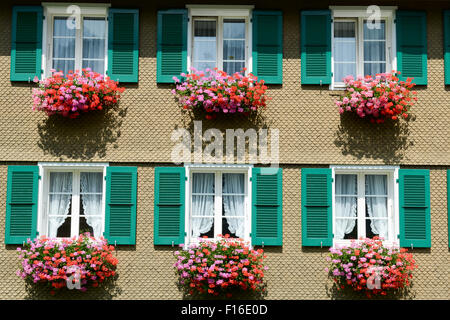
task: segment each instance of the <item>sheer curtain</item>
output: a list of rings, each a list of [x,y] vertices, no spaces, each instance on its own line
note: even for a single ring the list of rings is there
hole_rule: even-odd
[[[216,67],[217,46],[216,31],[216,20],[209,19],[203,20],[195,19],[194,22],[193,54],[193,67],[198,70],[205,71],[207,68],[212,69]]]
[[[334,66],[335,82],[343,82],[343,78],[349,75],[356,77],[356,23],[351,21],[335,21],[334,24]]]
[[[356,224],[357,206],[357,175],[350,175],[336,174],[335,194],[336,224],[335,232],[336,231],[335,239],[344,239],[345,235],[351,233],[354,229]]]
[[[380,21],[378,30],[377,28],[370,29],[369,26],[371,24],[364,20],[364,63],[364,75],[370,75],[374,76],[378,73],[386,72],[386,42],[385,21]]]
[[[234,234],[239,238],[244,238],[244,224],[245,202],[245,189],[244,174],[233,174],[223,173],[223,196],[224,214],[226,218],[228,225],[229,231]],[[232,218],[234,217],[241,217],[239,218]]]
[[[105,44],[106,38],[105,34],[106,26],[106,22],[104,18],[85,17],[83,20],[83,55],[82,68],[90,68],[94,71],[103,74],[105,65]]]
[[[76,28],[69,28],[67,23],[68,17],[54,17],[53,26],[53,67],[57,72],[62,71],[66,73],[70,70],[75,71],[75,50]]]
[[[72,172],[51,172],[50,175],[49,198],[48,214],[49,224],[49,237],[56,237],[57,235],[58,229],[64,222],[69,214],[69,210],[72,193]]]
[[[236,72],[240,72],[245,66],[245,38],[246,34],[245,29],[245,19],[224,19],[223,26],[223,70],[229,74],[233,74]]]
[[[373,233],[384,239],[387,239],[388,233],[388,223],[387,200],[387,177],[384,175],[366,175],[366,195],[370,195],[370,197],[366,197],[366,202],[367,212],[370,218],[378,218],[376,219],[370,219],[371,221],[370,226]]]
[[[83,208],[83,209],[87,224],[93,228],[94,237],[100,237],[101,235],[103,222],[102,211],[102,197],[103,183],[102,179],[103,175],[99,172],[82,172],[80,176],[81,194],[80,192]]]
[[[214,187],[215,173],[193,173],[192,186],[192,207],[191,211],[192,219],[192,236],[197,237],[210,231],[214,221]]]

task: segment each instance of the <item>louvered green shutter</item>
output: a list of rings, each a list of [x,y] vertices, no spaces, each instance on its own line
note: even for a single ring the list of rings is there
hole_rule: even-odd
[[[301,179],[302,225],[302,246],[333,246],[332,221],[332,182],[331,169],[309,168],[303,168],[301,171]]]
[[[409,169],[399,169],[399,180],[400,224],[400,247],[431,247],[430,207],[430,179],[429,170]]]
[[[41,77],[42,38],[43,20],[43,10],[41,6],[14,6],[12,13],[12,25],[11,48],[11,62],[10,81],[33,81],[34,76]]]
[[[155,170],[155,192],[154,215],[154,245],[176,245],[184,243],[185,229],[185,167],[157,167]]]
[[[445,76],[445,85],[450,85],[450,10],[446,10],[444,11],[443,20],[443,24],[444,28],[443,32],[444,38],[444,54]]]
[[[259,80],[263,80],[269,84],[282,84],[282,71],[283,49],[283,30],[282,11],[262,11],[254,10],[252,14],[252,49],[252,56],[253,62],[252,73],[257,76]]]
[[[397,62],[398,66],[397,69],[401,72],[400,79],[405,81],[408,78],[414,78],[413,83],[420,85],[427,85],[427,36],[426,15],[426,11],[408,11],[398,10],[396,16],[396,28]]]
[[[331,71],[331,10],[309,10],[301,12],[301,84],[330,84],[332,76]]]
[[[252,227],[251,236],[253,245],[278,246],[282,245],[282,168],[262,168],[258,167],[252,169]]]
[[[162,10],[158,11],[157,30],[157,83],[174,83],[173,76],[180,77],[180,74],[187,72],[187,26],[188,16],[187,9],[175,9],[171,10]]]
[[[113,80],[121,82],[138,83],[139,57],[139,9],[117,9],[109,8],[108,27],[108,66],[107,75]]]
[[[129,245],[136,245],[136,217],[137,183],[137,167],[117,167],[107,167],[106,178],[106,199],[105,222],[105,237],[110,244]]]
[[[38,182],[39,178],[39,170],[38,166],[9,166],[8,170],[7,185],[5,243],[8,244],[21,244],[29,239],[34,239],[37,235]]]

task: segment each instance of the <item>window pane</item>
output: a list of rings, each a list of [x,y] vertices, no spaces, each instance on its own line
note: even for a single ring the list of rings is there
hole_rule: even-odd
[[[212,69],[216,67],[216,57],[217,53],[216,40],[216,20],[194,20],[194,28],[193,51],[193,67],[199,70],[205,70],[208,68]]]
[[[243,238],[244,236],[244,218],[223,218],[222,221],[222,234],[225,235],[227,234],[231,236],[229,237],[236,238]]]
[[[245,20],[243,19],[224,19],[223,30],[224,39],[244,39],[245,41]]]
[[[387,194],[387,175],[365,175],[366,212],[365,216],[367,217],[366,225],[366,237],[372,237],[376,235],[385,239],[388,239],[388,219]]]
[[[223,70],[229,74],[232,74],[236,72],[240,72],[245,66],[246,55],[245,48],[245,19],[224,19],[223,28]]]
[[[214,202],[215,198],[214,194],[215,190],[215,173],[193,173],[192,178],[192,198],[191,215],[192,219],[191,228],[191,234],[194,238],[203,236],[214,237]]]
[[[89,232],[91,236],[93,236],[95,232],[91,225],[87,222],[87,218],[85,217],[80,217],[79,230],[79,234],[83,234],[84,233]],[[101,235],[95,235],[96,237]]]
[[[223,57],[224,61],[235,60],[244,60],[245,62],[245,40],[224,40],[223,49],[224,49],[223,53]]]
[[[351,21],[350,22],[336,21],[334,24],[334,45],[333,49],[334,59],[334,66],[335,82],[342,82],[345,77],[349,75],[356,77],[356,23]]]
[[[356,231],[357,232],[356,224],[357,208],[357,175],[343,174],[336,174],[335,177],[336,181],[335,186],[335,201],[336,223],[336,239],[347,239]]]
[[[105,34],[106,22],[104,18],[88,18],[83,18],[83,55],[82,68],[90,68],[94,71],[102,74],[104,73],[105,55],[105,43],[106,39]]]
[[[53,65],[52,66],[55,70],[60,71],[66,73],[70,70],[74,70],[75,66],[75,39],[76,29],[73,25],[72,21],[67,22],[67,17],[55,17],[53,21],[53,49],[52,53],[53,57],[52,61]]]
[[[49,236],[52,237],[67,237],[67,238],[71,237],[71,218],[69,215],[66,219],[62,218],[61,224],[60,225],[57,229],[57,230],[56,234],[52,235]],[[51,218],[50,225],[56,221],[53,221],[60,218]]]
[[[228,74],[233,74],[237,72],[241,72],[242,70],[245,66],[245,62],[225,62],[223,63],[224,67],[223,70]]]
[[[385,175],[365,175],[365,194],[368,195],[387,195],[387,176]]]
[[[385,21],[380,21],[378,30],[375,25],[371,24],[364,20],[363,32],[364,36],[364,44],[363,48],[364,52],[364,75],[369,75],[373,76],[379,73],[386,72],[386,42]],[[372,27],[374,29],[369,29]]]
[[[72,191],[72,172],[50,172],[50,181],[49,192],[52,193],[71,193]]]
[[[380,20],[378,25],[379,29],[374,28],[376,25],[372,23],[368,23],[366,19],[364,22],[363,30],[364,29],[363,33],[364,35],[364,40],[385,40],[385,22],[384,20]]]

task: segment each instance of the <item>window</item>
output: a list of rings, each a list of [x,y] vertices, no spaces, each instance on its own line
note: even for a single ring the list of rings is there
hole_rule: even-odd
[[[46,31],[46,35],[47,51],[43,54],[47,56],[44,60],[46,64],[45,71],[48,77],[51,73],[50,70],[53,69],[66,73],[70,70],[74,71],[89,68],[101,74],[105,74],[107,62],[107,34],[106,7],[79,7],[80,13],[72,12],[65,6],[59,6],[55,5],[46,7],[47,26]]]
[[[195,241],[201,237],[206,237],[212,239],[217,238],[219,234],[223,235],[228,234],[232,237],[249,240],[250,232],[250,223],[249,182],[248,184],[249,169],[237,168],[225,168],[220,166],[214,167],[209,166],[207,167],[194,167],[190,168],[188,185],[189,199],[189,204],[187,207],[188,214],[187,233],[190,241]]]
[[[66,238],[76,236],[85,232],[89,232],[96,237],[102,236],[104,227],[105,169],[105,165],[94,165],[76,166],[56,164],[46,164],[40,166],[41,174],[43,177],[40,198],[40,205],[39,234],[51,237]]]
[[[346,76],[352,75],[356,79],[357,76],[375,75],[379,73],[389,72],[395,68],[394,50],[393,33],[393,9],[381,9],[379,19],[375,20],[366,12],[366,9],[339,8],[333,7],[332,41],[332,58],[333,88],[344,87],[343,80]]]
[[[377,236],[389,242],[395,241],[397,233],[396,228],[396,211],[397,201],[394,201],[398,190],[394,190],[394,178],[397,174],[397,169],[382,168],[369,170],[353,168],[338,167],[334,169],[333,202],[333,231],[335,242],[344,243],[348,240]]]
[[[242,71],[243,68],[249,68],[250,64],[249,37],[250,32],[249,23],[249,9],[224,9],[200,8],[193,5],[190,9],[190,25],[189,30],[191,35],[189,38],[190,46],[188,63],[197,70],[205,71],[207,69],[217,68],[231,74]]]

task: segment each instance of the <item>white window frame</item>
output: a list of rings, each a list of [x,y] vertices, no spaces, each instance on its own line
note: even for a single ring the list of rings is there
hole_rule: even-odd
[[[369,174],[387,174],[388,198],[387,208],[388,210],[388,217],[389,239],[382,240],[384,245],[390,247],[398,247],[399,245],[398,236],[400,231],[399,228],[399,197],[398,174],[399,166],[362,166],[340,165],[331,165],[332,173],[332,212],[333,234],[336,234],[335,227],[336,229],[335,186],[336,181],[335,176],[337,174],[358,174],[358,212],[357,214],[358,238],[361,233],[365,234],[366,227],[364,185],[364,175]],[[333,247],[340,246],[349,246],[353,240],[347,239],[335,239],[333,236]]]
[[[188,12],[188,22],[187,65],[189,72],[193,62],[193,21],[197,18],[216,18],[217,23],[216,34],[217,43],[216,48],[217,67],[219,70],[223,70],[223,19],[231,18],[232,19],[245,19],[246,23],[246,63],[245,61],[246,74],[252,73],[252,27],[251,14],[254,6],[234,6],[196,5],[186,5]]]
[[[332,90],[343,90],[345,87],[344,83],[335,80],[334,59],[334,21],[350,21],[348,20],[356,21],[356,47],[357,75],[365,76],[363,73],[364,68],[363,41],[363,20],[371,18],[371,14],[367,13],[367,6],[358,6],[354,7],[346,6],[330,6],[329,8],[332,12],[331,35],[331,64],[332,80],[329,89]],[[380,6],[380,19],[385,20],[386,40],[386,72],[390,72],[392,70],[396,70],[397,66],[396,49],[395,13],[397,8],[396,6]]]
[[[54,17],[59,17],[70,16],[74,13],[67,11],[70,6],[77,6],[80,10],[80,29],[76,29],[75,60],[75,66],[73,71],[77,70],[81,71],[82,61],[82,25],[84,17],[94,17],[105,18],[105,55],[104,76],[106,74],[108,63],[108,20],[108,10],[111,5],[102,3],[95,4],[91,3],[85,3],[81,4],[77,3],[55,3],[43,2],[42,4],[44,11],[44,24],[42,36],[42,41],[43,45],[42,50],[42,62],[43,78],[51,77],[53,44],[53,23]]]
[[[103,185],[102,208],[103,221],[102,225],[101,236],[103,236],[105,221],[105,210],[106,188],[106,170],[109,165],[108,163],[72,163],[50,162],[38,162],[40,180],[39,181],[38,208],[38,232],[39,236],[43,235],[47,236],[48,224],[48,197],[50,181],[50,172],[73,172],[72,198],[71,225],[71,237],[78,235],[79,231],[79,203],[80,191],[79,180],[80,172],[103,172]]]
[[[217,182],[222,180],[217,177],[224,173],[241,173],[245,174],[245,199],[244,236],[243,241],[251,243],[250,233],[251,235],[252,205],[251,201],[252,197],[252,188],[251,181],[253,165],[231,165],[209,164],[186,164],[185,167],[186,171],[185,192],[185,243],[190,244],[198,243],[199,239],[191,237],[191,213],[192,191],[191,181],[192,181],[192,173],[215,173],[215,202],[214,235],[219,234],[218,230],[222,228],[222,184]],[[217,238],[210,238],[207,240],[217,240]]]

